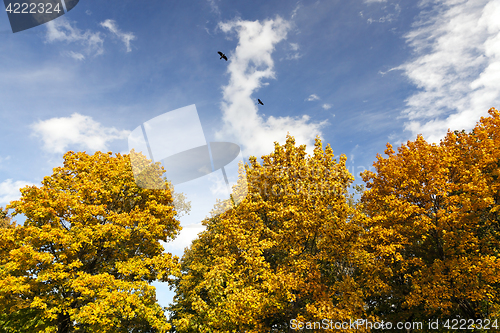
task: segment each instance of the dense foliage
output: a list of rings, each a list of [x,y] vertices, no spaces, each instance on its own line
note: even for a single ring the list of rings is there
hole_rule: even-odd
[[[468,331],[498,332],[500,310],[500,112],[492,107],[470,133],[451,130],[439,144],[428,144],[421,135],[395,150],[388,144],[384,157],[378,154],[374,170],[361,173],[366,188],[355,186],[362,193],[358,201],[349,192],[354,177],[347,172],[345,155],[336,160],[330,145],[324,148],[318,137],[312,156],[290,136],[260,163],[253,157],[240,168],[241,176],[230,200],[220,202],[203,222],[206,228],[185,252],[181,261],[164,252],[160,242],[172,239],[180,229],[173,196],[161,177],[163,171],[139,155],[66,153],[64,165],[45,178],[40,188],[33,186],[22,189],[22,197],[7,207],[28,218],[23,226],[16,225],[4,209],[0,216],[0,332],[290,332],[302,327],[304,332],[317,331],[327,325],[330,331],[340,331],[333,323],[363,319],[372,322],[423,322],[422,330],[390,329],[396,332],[446,332],[454,329],[444,326],[447,320],[466,320]],[[168,321],[155,297],[154,280],[171,282],[176,292]],[[363,325],[340,328],[344,332],[384,331],[368,329]],[[429,328],[427,323],[441,320],[439,329]],[[130,159],[134,160],[139,174],[134,178]],[[492,320],[488,331],[479,327],[488,319]],[[141,187],[159,188],[163,190],[147,190]],[[178,196],[182,207],[183,196]]]
[[[129,156],[105,154],[98,152],[91,156],[84,153],[67,152],[64,157],[64,166],[55,168],[53,175],[44,179],[41,187],[29,186],[21,189],[22,197],[7,207],[14,210],[14,216],[23,213],[26,217],[24,225],[1,229],[0,256],[0,329],[4,332],[161,332],[169,328],[163,309],[156,303],[155,288],[150,285],[153,280],[169,281],[169,276],[178,270],[177,258],[165,252],[159,241],[167,241],[175,237],[180,229],[172,204],[173,200],[169,190],[147,190],[137,186],[133,175]],[[156,165],[155,175],[162,172]]]
[[[360,317],[364,315],[362,285],[367,282],[359,272],[367,261],[363,256],[357,240],[361,228],[350,221],[356,212],[347,203],[347,189],[353,178],[345,168],[345,155],[337,162],[330,147],[322,148],[321,140],[317,138],[313,156],[307,156],[304,146],[296,147],[293,137],[288,137],[284,146],[276,144],[274,153],[263,157],[262,166],[252,157],[246,168],[246,176],[248,188],[248,195],[238,206],[203,222],[208,227],[186,252],[182,262],[182,275],[177,282],[177,294],[172,308],[175,332],[252,332],[289,331],[291,318],[299,322],[320,320],[325,317],[341,321]]]
[[[296,148],[290,136],[284,146],[276,145],[274,153],[263,157],[262,167],[253,157],[245,170],[249,184],[249,195],[239,206],[205,221],[207,228],[185,253],[182,262],[182,273],[177,282],[175,304],[171,307],[175,332],[283,332],[300,327],[307,331],[308,323],[324,323],[322,319],[337,322],[365,319],[371,322],[422,322],[427,330],[429,321],[441,320],[440,331],[449,331],[443,326],[447,320],[459,319],[473,320],[477,329],[482,320],[495,318],[500,314],[499,289],[500,275],[498,206],[500,198],[498,177],[500,173],[500,112],[491,108],[489,118],[482,118],[472,132],[450,132],[439,145],[429,144],[420,136],[399,148],[397,154],[388,143],[385,158],[378,154],[374,171],[361,173],[367,189],[354,205],[346,192],[352,178],[345,169],[345,156],[336,164],[330,146],[323,151],[318,138],[313,157],[306,156],[304,147]],[[361,331],[365,326],[355,328],[349,327],[343,331]]]
[[[498,212],[500,208],[500,112],[490,108],[488,118],[483,118],[471,133],[451,131],[439,145],[430,145],[420,136],[414,141],[400,147],[397,154],[388,143],[386,152],[387,158],[379,156],[375,164],[376,172],[366,172],[362,175],[368,189],[362,197],[363,207],[368,216],[363,225],[368,231],[365,236],[366,248],[377,257],[379,278],[384,282],[385,291],[369,298],[371,308],[380,316],[394,320],[407,320],[439,318],[454,318],[483,319],[500,314],[500,283],[500,228]]]

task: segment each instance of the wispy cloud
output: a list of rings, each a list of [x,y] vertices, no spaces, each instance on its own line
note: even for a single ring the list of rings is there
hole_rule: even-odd
[[[83,32],[76,27],[76,22],[71,22],[62,17],[57,20],[50,21],[46,24],[47,30],[45,38],[45,42],[50,43],[59,42],[74,43],[79,44],[84,47],[83,51],[67,51],[63,53],[79,61],[86,59],[84,54],[96,56],[102,54],[104,51],[104,39],[100,32],[93,32],[89,30]],[[137,38],[130,32],[125,33],[120,30],[114,20],[107,19],[99,25],[108,30],[125,44],[127,52],[131,52],[131,41]]]
[[[285,59],[290,60],[296,60],[301,58],[302,56],[303,55],[296,51],[298,51],[300,47],[299,48],[299,44],[295,43],[289,43],[289,47],[292,52],[293,53],[288,53]],[[281,58],[280,60],[282,60]]]
[[[357,143],[356,146],[352,149],[351,150],[349,156],[350,161],[353,162],[355,158],[357,152],[360,147],[359,143],[358,145]]]
[[[228,188],[222,175],[223,174],[215,173],[211,173],[207,176],[210,180],[211,186],[210,185],[210,190],[212,194],[213,195],[220,198],[221,197],[227,195],[228,189]]]
[[[136,39],[135,35],[133,33],[129,32],[126,33],[121,31],[118,27],[115,21],[110,19],[108,19],[101,23],[101,26],[106,28],[124,43],[126,47],[127,52],[131,52],[131,48],[130,43],[132,40]]]
[[[328,110],[329,109],[333,107],[331,106],[333,105],[329,104],[326,103],[322,105],[322,107],[324,110]]]
[[[219,15],[221,15],[221,12],[219,8],[216,3],[216,0],[207,0],[211,8],[211,11],[216,14]]]
[[[316,95],[316,94],[312,94],[305,100],[308,101],[312,101],[321,99],[319,97],[319,96]]]
[[[64,55],[68,56],[76,60],[81,61],[85,59],[85,56],[83,54],[71,51],[68,51],[64,52]]]
[[[410,61],[396,68],[402,70],[409,80],[420,89],[407,100],[407,108],[402,115],[410,120],[405,124],[405,128],[415,134],[421,133],[429,142],[438,142],[446,133],[448,129],[471,129],[482,115],[486,115],[489,108],[500,104],[500,20],[500,2],[491,0],[464,1],[443,0],[434,2],[432,11],[423,11],[418,22],[413,25],[413,30],[405,36],[408,44],[414,49],[415,57]]]
[[[292,12],[291,17],[291,19],[294,19],[296,16],[298,11],[301,7],[301,5],[302,4],[298,3]]]
[[[100,32],[92,32],[89,30],[83,32],[71,24],[68,20],[63,17],[61,17],[56,20],[51,21],[46,24],[47,31],[46,36],[46,42],[50,43],[57,42],[78,43],[86,48],[86,54],[99,55],[103,53],[103,43],[104,41],[101,37]]]
[[[41,138],[45,150],[52,153],[64,153],[70,145],[75,145],[83,149],[106,151],[108,142],[115,140],[127,138],[131,131],[119,130],[113,127],[103,127],[100,123],[95,121],[90,117],[75,113],[68,117],[53,118],[43,121],[39,121],[31,125],[34,135]]]
[[[16,87],[16,89],[33,89],[31,90],[46,88],[44,85],[52,84],[53,85],[57,85],[66,83],[70,80],[75,79],[72,72],[54,64],[48,64],[48,65],[36,67],[6,68],[0,79],[0,84],[3,88],[8,87]]]
[[[266,120],[259,113],[252,94],[261,88],[263,79],[275,78],[274,65],[271,55],[278,43],[285,39],[291,26],[289,22],[279,17],[261,22],[257,21],[244,21],[240,19],[218,24],[220,28],[224,33],[236,32],[239,40],[238,46],[230,58],[228,69],[230,75],[229,84],[223,87],[223,102],[221,103],[224,123],[223,129],[217,133],[217,137],[231,136],[244,146],[243,154],[258,156],[270,153],[274,147],[273,142],[278,141],[283,142],[288,132],[295,137],[298,143],[313,146],[315,135],[321,135],[321,128],[328,122],[312,123],[307,115],[300,117],[277,117],[269,116]]]
[[[4,161],[6,161],[10,160],[11,156],[9,155],[5,157],[1,157],[0,155],[0,167]]]
[[[12,201],[20,198],[21,196],[19,189],[24,187],[27,185],[34,185],[33,183],[25,181],[15,181],[15,183],[12,179],[8,179],[0,183],[0,205],[4,206]]]
[[[367,19],[367,23],[371,24],[374,23],[379,23],[392,22],[396,20],[399,16],[401,12],[401,7],[397,4],[392,4],[389,6],[386,5],[381,8],[385,15],[381,16],[380,17],[376,19],[370,18]],[[384,1],[379,1],[375,0],[376,1],[367,1],[369,2],[386,2]],[[363,13],[361,11],[360,13],[361,17],[363,17]]]
[[[298,60],[298,59],[302,58],[303,55],[298,53],[294,53],[292,54],[288,54],[285,59],[288,60]]]

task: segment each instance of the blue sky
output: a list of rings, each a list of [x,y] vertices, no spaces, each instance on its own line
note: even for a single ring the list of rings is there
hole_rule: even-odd
[[[62,156],[68,150],[93,152],[97,151],[128,152],[128,134],[144,122],[169,111],[195,104],[207,141],[231,141],[241,145],[244,157],[270,154],[275,140],[283,144],[287,131],[299,141],[311,147],[317,134],[332,146],[336,155],[346,154],[348,168],[360,184],[359,172],[371,167],[377,153],[383,154],[387,141],[396,146],[421,134],[430,142],[439,142],[449,128],[470,130],[490,107],[500,107],[500,2],[491,0],[440,0],[400,1],[386,0],[254,1],[250,2],[217,0],[179,1],[90,1],[82,0],[71,12],[49,23],[15,34],[11,32],[7,15],[0,15],[0,136],[0,206],[20,197],[19,188],[29,184],[37,184],[62,162]],[[199,222],[208,212],[210,204],[202,199],[182,221],[185,228],[177,241],[166,245],[167,250],[179,255],[201,229]],[[158,286],[159,301],[166,306],[172,295],[165,286]],[[210,192],[200,183],[191,183],[191,189]],[[217,51],[225,52],[230,61],[219,60]],[[256,98],[261,98],[265,105],[257,107]]]

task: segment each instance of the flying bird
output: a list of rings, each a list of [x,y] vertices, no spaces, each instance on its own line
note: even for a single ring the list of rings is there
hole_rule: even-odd
[[[219,56],[220,54],[220,59],[226,59],[224,60],[228,61],[228,59],[225,54],[219,51],[218,52]]]
[[[259,99],[258,98],[258,103],[262,105],[264,105],[264,103]]]

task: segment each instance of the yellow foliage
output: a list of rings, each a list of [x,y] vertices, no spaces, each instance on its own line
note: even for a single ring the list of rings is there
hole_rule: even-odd
[[[178,258],[164,252],[164,248],[159,241],[168,241],[174,238],[180,230],[170,190],[150,190],[141,188],[136,184],[128,155],[97,153],[89,155],[83,152],[69,152],[64,155],[64,166],[55,168],[52,175],[44,178],[41,187],[29,186],[21,189],[22,196],[19,200],[11,202],[8,208],[14,209],[14,215],[23,214],[27,217],[24,225],[1,230],[0,247],[0,313],[5,314],[0,319],[0,325],[8,326],[16,332],[144,332],[152,330],[165,333],[170,327],[162,309],[156,301],[155,288],[149,285],[153,280],[170,281],[170,277],[179,270]],[[154,180],[165,171],[152,163],[150,167]],[[28,315],[37,319],[28,323]]]
[[[268,332],[272,329],[288,331],[291,319],[318,320],[325,318],[340,321],[364,317],[363,293],[360,288],[364,278],[356,279],[362,266],[367,262],[358,245],[357,238],[362,229],[348,221],[355,213],[346,200],[348,187],[353,178],[345,168],[345,155],[337,162],[330,147],[322,148],[321,140],[317,138],[313,156],[306,155],[305,146],[296,147],[294,139],[288,135],[285,145],[275,144],[275,152],[263,157],[263,165],[259,164],[254,156],[248,165],[239,169],[247,174],[233,191],[237,197],[244,186],[248,186],[248,194],[237,207],[224,207],[232,203],[223,202],[215,208],[213,216],[203,222],[206,228],[186,251],[182,261],[183,269],[176,286],[172,320],[176,332]]]

